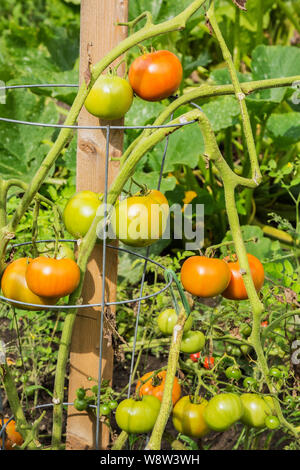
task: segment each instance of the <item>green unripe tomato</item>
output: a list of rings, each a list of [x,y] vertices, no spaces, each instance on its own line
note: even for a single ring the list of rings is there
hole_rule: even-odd
[[[82,399],[76,398],[74,401],[74,406],[76,410],[81,411],[85,411],[87,408],[88,404],[85,398]]]
[[[184,353],[189,353],[187,354],[195,353],[200,351],[204,348],[205,344],[205,335],[200,331],[192,331],[190,330],[183,334],[183,335],[180,347],[180,351]]]
[[[99,408],[99,411],[100,415],[104,416],[108,416],[109,415],[111,410],[108,404],[101,404]]]
[[[101,75],[95,83],[87,97],[85,102],[85,106],[88,112],[101,119],[114,120],[122,118],[131,107],[133,100],[133,91],[128,81],[125,79],[115,75]]]
[[[178,318],[175,309],[169,308],[161,312],[157,318],[157,323],[160,330],[164,335],[172,335],[174,326],[176,325]],[[184,328],[184,332],[188,332],[191,328],[193,323],[193,319],[191,315],[189,315],[185,323]]]
[[[246,324],[245,324],[241,327],[240,332],[244,337],[249,337],[252,331],[252,329],[250,325]]]
[[[283,375],[281,370],[279,368],[275,367],[271,367],[269,371],[269,375],[275,379],[277,379],[277,380],[281,378],[282,378]]]
[[[108,405],[110,409],[111,410],[115,410],[117,408],[118,404],[119,403],[115,400],[110,400],[108,403]]]
[[[76,395],[79,400],[81,400],[85,398],[86,393],[85,389],[81,388],[80,388],[76,390]]]
[[[255,388],[257,384],[256,380],[252,377],[246,377],[243,381],[243,386],[246,388]]]
[[[231,366],[226,369],[225,374],[227,378],[232,379],[238,380],[241,378],[242,374],[240,368],[237,366]]]
[[[153,428],[159,412],[161,403],[157,397],[150,395],[144,395],[141,400],[135,400],[131,398],[121,401],[117,407],[115,417],[118,425],[124,432],[136,434],[150,432]]]
[[[70,198],[65,207],[63,213],[63,219],[65,227],[69,233],[77,239],[85,236],[89,229],[96,215],[97,210],[101,203],[103,195],[87,190],[78,192]]]
[[[231,427],[234,423],[241,419],[243,412],[243,405],[240,398],[237,394],[233,393],[220,393],[219,395],[215,395],[209,402],[204,411],[204,418],[209,428],[215,431],[224,431]]]
[[[265,418],[271,414],[271,409],[267,401],[262,397],[257,394],[251,393],[246,393],[241,395],[241,400],[244,408],[244,412],[241,421],[248,426],[258,428],[263,428],[265,425]]]
[[[266,427],[272,430],[277,429],[280,425],[279,418],[278,420],[277,416],[267,416],[265,420],[265,423]]]

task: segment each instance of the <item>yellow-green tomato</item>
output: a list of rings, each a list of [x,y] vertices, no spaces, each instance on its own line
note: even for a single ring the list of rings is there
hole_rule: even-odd
[[[88,112],[101,119],[114,120],[122,118],[131,107],[133,99],[133,91],[129,82],[125,79],[115,75],[101,75],[95,83],[87,97],[85,102],[85,106]]]
[[[63,219],[65,227],[69,233],[75,237],[76,239],[84,237],[88,231],[96,215],[97,210],[102,201],[103,195],[87,190],[78,192],[70,198],[65,207],[63,213]]]
[[[203,415],[205,408],[208,403],[204,398],[197,403],[193,403],[192,397],[188,396],[184,396],[174,405],[172,416],[173,424],[176,430],[181,433],[188,436],[195,438],[200,438],[206,435],[210,430],[205,421]]]
[[[243,405],[244,411],[243,416],[241,420],[244,424],[248,426],[257,428],[261,428],[265,427],[265,418],[273,413],[268,403],[264,398],[257,394],[251,393],[246,393],[241,395],[241,400]]]
[[[175,309],[169,308],[161,312],[157,318],[157,323],[160,330],[164,335],[172,335],[175,324],[176,325],[178,317],[177,316]],[[191,315],[189,315],[185,322],[184,328],[184,332],[186,332],[190,330],[192,326],[193,322],[193,319]]]
[[[184,353],[188,353],[189,354],[201,351],[203,348],[205,344],[205,335],[200,331],[192,331],[190,330],[183,334],[183,335],[180,347],[180,351]]]
[[[204,411],[204,419],[209,428],[215,431],[219,431],[221,432],[226,430],[229,428],[243,416],[243,404],[238,394],[232,393],[221,393],[214,396],[209,402]]]
[[[111,222],[112,228],[117,238],[125,244],[134,247],[143,247],[151,245],[161,238],[166,229],[169,212],[169,205],[164,195],[160,192],[156,190],[149,190],[146,194],[142,192],[117,202],[111,218]]]
[[[159,412],[161,403],[159,399],[152,395],[144,395],[141,400],[135,400],[132,398],[126,399],[119,403],[118,407],[117,407],[115,416],[118,426],[124,431],[135,434],[146,433],[150,432],[153,428]]]

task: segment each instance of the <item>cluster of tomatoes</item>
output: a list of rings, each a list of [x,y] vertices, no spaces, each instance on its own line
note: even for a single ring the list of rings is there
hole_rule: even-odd
[[[165,50],[158,51],[144,54],[136,58],[130,66],[128,76],[129,81],[111,72],[100,76],[94,84],[85,101],[85,106],[89,113],[101,119],[110,120],[114,120],[122,118],[128,111],[132,105],[134,94],[147,101],[159,101],[172,95],[178,88],[182,79],[182,66],[178,58],[172,52]]]
[[[149,190],[145,189],[134,195],[126,198],[117,202],[114,207],[110,219],[112,231],[109,238],[115,237],[127,245],[135,247],[144,247],[152,244],[157,241],[161,237],[165,230],[169,213],[169,206],[166,197],[159,190]],[[69,233],[78,239],[84,237],[88,231],[98,211],[100,212],[104,195],[85,190],[77,193],[69,199],[64,209],[63,216],[65,226]],[[101,238],[101,233],[97,235]]]
[[[80,270],[76,262],[70,258],[54,258],[43,256],[39,256],[33,259],[28,257],[23,257],[15,260],[8,264],[2,276],[1,283],[1,288],[5,297],[18,302],[12,304],[19,308],[30,310],[42,310],[34,305],[55,305],[59,299],[72,293],[78,287],[80,280]],[[32,306],[25,304],[33,304]],[[21,304],[16,303],[21,302]]]
[[[248,298],[243,279],[243,274],[238,261],[236,260],[212,258],[204,256],[190,256],[183,264],[181,270],[181,281],[185,289],[193,295],[203,298],[210,298],[221,294],[225,298],[233,300],[244,300]],[[251,254],[247,254],[250,270],[254,285],[257,292],[262,288],[264,281],[264,269],[259,259]]]
[[[193,438],[200,438],[212,431],[223,432],[239,421],[245,425],[255,428],[265,428],[276,429],[279,425],[279,421],[275,414],[274,402],[272,397],[255,393],[246,393],[240,394],[229,392],[222,392],[212,397],[209,401],[202,397],[189,395],[181,396],[181,385],[175,376],[172,391],[172,421],[175,429],[180,433]],[[159,412],[165,386],[166,370],[147,372],[136,384],[136,398],[131,398],[121,401],[116,409],[116,422],[121,429],[129,433],[137,434],[150,432],[153,428]],[[228,370],[228,376],[233,372]]]

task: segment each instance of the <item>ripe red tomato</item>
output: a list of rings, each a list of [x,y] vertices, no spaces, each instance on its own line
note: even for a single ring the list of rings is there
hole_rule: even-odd
[[[127,80],[116,75],[108,75],[101,75],[96,81],[86,99],[85,106],[88,112],[101,119],[113,120],[122,118],[131,107],[133,99],[133,91]]]
[[[163,194],[157,191],[150,190],[147,194],[139,193],[133,196],[117,202],[111,218],[111,224],[114,232],[117,238],[127,245],[138,247],[143,247],[151,245],[156,241],[161,238],[166,228],[169,211],[169,207]]]
[[[220,294],[225,290],[229,283],[231,274],[228,265],[225,261],[215,258],[210,258],[203,256],[192,256],[185,260],[181,268],[181,281],[185,290],[196,296],[204,298],[213,297]]]
[[[1,280],[1,287],[3,294],[6,298],[12,299],[21,302],[40,305],[51,305],[56,303],[58,299],[56,298],[50,299],[42,296],[38,296],[29,289],[25,276],[28,266],[32,261],[32,259],[23,257],[12,262],[6,267]],[[37,307],[23,306],[23,305],[11,303],[16,307],[25,310],[43,310]]]
[[[135,434],[146,433],[152,430],[156,421],[160,408],[161,402],[157,397],[149,395],[144,395],[141,400],[135,400],[131,398],[121,401],[117,407],[115,416],[118,426],[124,431]]]
[[[89,229],[96,215],[97,210],[101,203],[103,196],[100,192],[99,194],[88,190],[80,191],[73,195],[68,201],[63,212],[63,218],[64,224],[68,232],[77,239],[85,236]]]
[[[211,369],[214,365],[214,359],[215,361],[214,357],[210,357],[206,356],[204,359],[204,363],[203,364],[204,368],[209,369]]]
[[[155,375],[152,377],[154,371],[149,372],[144,375],[137,383],[136,390],[139,390],[139,395],[141,396],[148,395],[152,395],[156,397],[161,401],[162,401],[166,377],[166,371],[164,370]],[[181,387],[177,378],[175,376],[174,380],[172,394],[172,399],[173,405],[178,401],[181,395]],[[145,381],[145,382],[142,386],[141,384]]]
[[[181,63],[176,55],[166,50],[162,50],[145,54],[135,59],[129,69],[129,81],[136,95],[145,100],[150,101],[159,101],[172,95],[178,88],[181,82],[183,73]]]
[[[179,432],[185,435],[196,438],[200,438],[206,435],[210,430],[205,421],[203,417],[204,410],[208,403],[207,401],[203,399],[196,403],[193,403],[190,396],[184,396],[178,401],[173,409],[172,418],[175,429]]]
[[[197,363],[199,361],[201,354],[201,352],[198,352],[190,354],[190,358],[193,362]]]
[[[25,277],[28,285],[31,291],[40,296],[53,298],[62,297],[71,294],[77,287],[80,281],[80,270],[76,262],[69,258],[59,259],[49,258],[40,256],[31,261],[27,268]]]
[[[4,448],[7,450],[13,450],[15,445],[20,446],[22,445],[24,441],[20,433],[16,431],[16,424],[14,420],[11,420],[7,425],[5,429],[5,435],[6,433],[4,444]],[[4,424],[8,422],[8,418],[4,418],[3,420]],[[0,449],[2,446],[2,438],[0,438]],[[0,429],[2,426],[2,422],[0,418]]]
[[[244,300],[248,298],[242,275],[240,271],[240,266],[238,261],[233,262],[228,262],[228,266],[231,272],[231,276],[230,281],[227,288],[223,291],[222,296],[228,299],[235,300]],[[254,256],[250,254],[247,254],[250,269],[253,281],[257,292],[260,290],[264,282],[264,269],[261,262]]]

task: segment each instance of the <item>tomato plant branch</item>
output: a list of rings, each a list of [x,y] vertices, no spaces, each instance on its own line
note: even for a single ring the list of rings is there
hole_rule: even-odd
[[[175,375],[177,368],[181,342],[186,316],[185,310],[183,308],[178,316],[178,320],[174,328],[173,333],[172,340],[169,352],[167,370],[162,401],[159,413],[149,441],[146,447],[146,450],[159,450],[161,446],[161,441],[172,407],[172,393]]]
[[[218,85],[214,86],[210,85],[203,85],[194,89],[172,101],[162,112],[153,123],[153,126],[163,125],[169,116],[181,106],[202,98],[202,99],[220,96],[231,95],[235,94],[233,84],[227,84],[225,85]],[[244,82],[240,84],[242,91],[245,95],[249,95],[254,92],[260,90],[287,86],[291,85],[295,82],[300,80],[300,75],[291,77],[268,79],[258,81],[248,82]],[[121,167],[137,143],[139,141],[144,137],[152,132],[152,129],[145,129],[128,147],[123,154],[120,160]]]
[[[221,49],[225,61],[226,61],[230,74],[236,98],[237,98],[240,108],[244,131],[251,164],[252,174],[253,179],[258,185],[262,178],[258,162],[253,134],[244,94],[240,85],[235,67],[229,50],[223,37],[214,13],[214,0],[213,0],[207,13],[207,17],[211,25]]]

